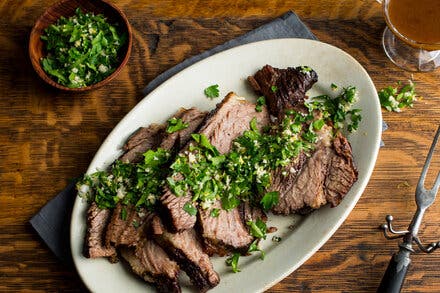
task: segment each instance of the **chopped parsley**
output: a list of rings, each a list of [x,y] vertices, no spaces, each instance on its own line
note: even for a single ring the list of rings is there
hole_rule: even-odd
[[[275,85],[272,85],[274,86],[271,86],[271,90],[274,94],[278,89],[279,88]]]
[[[380,101],[382,107],[389,111],[400,112],[404,108],[409,107],[413,107],[413,103],[417,100],[414,83],[410,79],[409,83],[400,88],[400,90],[396,87],[389,86],[380,90],[378,93]]]
[[[126,221],[127,217],[127,211],[124,205],[121,210],[120,218],[124,221]]]
[[[225,261],[228,266],[231,266],[233,272],[235,273],[240,272],[240,269],[238,267],[238,263],[240,256],[241,255],[237,252],[235,252],[229,257]]]
[[[249,253],[251,253],[257,251],[261,253],[260,255],[260,259],[264,260],[265,256],[265,252],[261,249],[260,249],[258,244],[259,240],[260,239],[257,239],[253,241],[249,247],[248,252]]]
[[[197,212],[196,206],[195,208],[191,202],[186,202],[184,205],[183,210],[189,214],[189,215],[194,216],[198,213]]]
[[[205,96],[212,99],[212,98],[216,98],[219,97],[219,85],[217,84],[213,85],[212,85],[204,89],[204,92]]]
[[[258,219],[254,222],[255,221],[248,221],[246,224],[249,226],[250,232],[251,235],[257,238],[261,238],[266,239],[267,229],[266,223],[260,219]]]
[[[262,112],[264,104],[265,106],[266,104],[266,100],[264,96],[261,96],[257,99],[255,108],[256,112]]]
[[[269,211],[272,207],[278,204],[279,198],[279,193],[278,191],[275,191],[271,192],[267,192],[263,197],[260,202],[262,206],[265,211]]]
[[[338,88],[338,86],[336,84],[332,83],[331,86],[332,91],[333,90],[337,90]]]
[[[139,221],[133,220],[132,224],[135,229],[137,229],[140,225],[140,223],[138,222]]]
[[[166,130],[167,133],[173,133],[184,129],[188,127],[189,125],[189,124],[184,122],[182,119],[173,117],[167,121],[168,123]]]
[[[210,215],[212,217],[218,217],[220,212],[220,209],[216,208],[215,208],[211,210]]]
[[[77,8],[74,16],[69,18],[61,17],[56,23],[49,26],[44,32],[41,38],[45,44],[46,57],[42,58],[41,63],[45,72],[61,85],[71,88],[76,88],[88,86],[98,82],[104,79],[112,73],[118,66],[120,62],[119,54],[120,50],[125,43],[127,36],[119,28],[118,24],[109,24],[104,16],[100,14],[96,15],[89,12],[83,13],[80,8]]]
[[[167,151],[159,148],[155,151],[151,150],[147,151],[144,155],[144,161],[137,164],[124,163],[118,160],[113,164],[108,172],[100,171],[90,174],[86,174],[77,182],[77,188],[79,196],[85,198],[89,201],[94,201],[100,209],[110,208],[114,208],[119,201],[125,204],[133,204],[137,207],[141,207],[152,208],[160,195],[166,179],[167,170],[171,154]]]
[[[316,109],[322,112],[323,115],[323,119],[327,119],[331,121],[336,129],[342,129],[346,125],[348,131],[352,132],[358,129],[360,122],[362,118],[360,114],[361,110],[359,109],[350,109],[356,101],[357,103],[357,91],[355,87],[350,86],[343,89],[339,95],[335,97],[331,97],[327,95],[323,95],[312,98],[311,102],[306,104],[310,110]],[[318,124],[322,122],[314,122]],[[313,126],[320,126],[319,124]]]

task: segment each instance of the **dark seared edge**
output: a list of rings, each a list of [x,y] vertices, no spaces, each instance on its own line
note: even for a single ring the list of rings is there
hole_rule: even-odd
[[[257,94],[265,96],[269,109],[271,115],[280,118],[284,115],[286,109],[297,109],[303,107],[306,93],[318,79],[317,73],[313,70],[304,71],[299,67],[295,68],[291,67],[284,69],[275,68],[269,65],[266,65],[252,76],[248,77],[248,81],[257,93]]]
[[[159,244],[179,265],[187,274],[194,286],[196,286],[202,293],[214,287],[219,283],[220,279],[217,273],[214,271],[213,266],[209,257],[204,251],[199,239],[199,237],[194,229],[189,229],[181,232],[173,233],[169,232],[163,224],[161,220],[157,215],[152,219],[151,232],[154,238]]]

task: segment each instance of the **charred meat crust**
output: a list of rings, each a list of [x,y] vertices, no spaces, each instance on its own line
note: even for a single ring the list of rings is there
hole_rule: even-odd
[[[173,233],[169,232],[163,224],[161,220],[158,216],[152,218],[151,229],[151,233],[159,245],[174,259],[187,274],[193,284],[202,292],[214,287],[219,283],[220,279],[217,273],[214,271],[213,266],[209,257],[204,251],[199,239],[199,237],[194,229],[189,229],[181,232]]]
[[[135,247],[121,247],[121,256],[128,262],[133,272],[146,281],[153,284],[156,288],[158,292],[181,292],[180,284],[178,280],[179,270],[177,263],[170,259],[160,246],[157,245],[152,239],[148,239],[144,234]]]
[[[270,114],[276,117],[280,118],[284,116],[285,110],[294,108],[298,109],[304,107],[305,94],[313,85],[318,79],[317,73],[310,69],[304,70],[303,67],[299,67],[295,68],[291,67],[284,69],[275,68],[269,65],[266,65],[252,76],[248,76],[248,81],[257,93],[266,97],[266,102],[268,105]]]

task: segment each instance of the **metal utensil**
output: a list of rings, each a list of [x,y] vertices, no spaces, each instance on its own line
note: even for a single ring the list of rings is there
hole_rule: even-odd
[[[392,225],[393,218],[390,214],[386,216],[387,223],[380,226],[386,238],[391,239],[403,238],[403,240],[399,245],[399,251],[393,255],[377,291],[378,292],[400,292],[410,263],[410,254],[416,252],[413,248],[413,243],[415,243],[421,252],[430,253],[440,247],[440,241],[427,245],[423,245],[418,235],[423,216],[426,210],[434,201],[440,185],[440,171],[432,188],[427,191],[424,187],[424,183],[433,154],[440,136],[440,126],[439,126],[424,165],[416,190],[416,199],[417,209],[413,218],[407,230],[403,231],[395,231]]]

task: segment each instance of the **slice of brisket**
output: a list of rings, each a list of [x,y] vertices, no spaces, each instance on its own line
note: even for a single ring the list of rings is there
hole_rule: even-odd
[[[158,124],[153,124],[147,127],[141,127],[131,136],[123,147],[123,149],[126,152],[118,159],[124,162],[137,163],[143,160],[143,154],[148,150],[157,148],[162,140],[164,133],[165,126]]]
[[[144,223],[147,219],[148,212],[144,209],[137,209],[134,205],[130,204],[126,205],[118,203],[112,213],[111,219],[107,227],[105,235],[105,241],[106,247],[117,247],[121,245],[132,246],[136,244],[140,237],[141,228]]]
[[[230,151],[234,139],[250,128],[250,121],[255,117],[257,120],[257,125],[260,129],[269,123],[269,116],[266,107],[263,107],[263,111],[259,112],[255,112],[255,104],[244,99],[231,92],[217,106],[208,116],[199,131],[199,133],[204,134],[208,139],[212,145],[216,147],[222,155]],[[163,207],[165,219],[169,223],[172,230],[179,231],[192,228],[196,221],[196,217],[182,211],[184,204],[191,200],[191,193],[180,197],[175,196],[167,187],[161,199]],[[188,149],[185,146],[184,150]]]
[[[219,275],[215,272],[209,256],[204,252],[202,246],[194,229],[190,229],[175,233],[169,232],[163,224],[161,219],[157,216],[152,218],[151,231],[155,239],[159,244],[179,265],[186,273],[189,277],[194,286],[195,286],[202,292],[204,292],[211,288],[215,287],[220,281]]]
[[[153,240],[148,237],[144,232],[136,243],[136,246],[132,247],[122,247],[120,250],[122,256],[130,265],[134,273],[135,273],[148,282],[154,284],[158,292],[181,292],[180,285],[178,279],[179,271],[179,267],[175,261],[171,260],[164,250]]]
[[[116,262],[117,258],[116,249],[113,247],[106,247],[104,241],[104,233],[108,223],[110,219],[111,211],[108,209],[101,209],[93,202],[90,206],[87,212],[87,230],[85,240],[83,253],[85,257],[90,258],[104,257],[108,257],[111,262]]]
[[[265,65],[264,67],[255,73],[255,75],[248,77],[248,81],[257,93],[257,94],[265,96],[269,108],[270,114],[281,119],[284,116],[285,110],[294,108],[298,110],[304,107],[305,93],[317,82],[318,77],[315,71],[307,67],[299,67],[295,68],[291,67],[284,69],[275,68],[269,65]]]
[[[198,215],[198,222],[205,246],[205,251],[210,255],[218,254],[218,255],[223,256],[228,254],[233,251],[237,251],[242,253],[246,253],[250,244],[252,243],[253,238],[249,233],[246,225],[243,221],[238,207],[228,211],[221,208],[221,203],[218,201],[212,205],[212,207],[208,209],[199,209]],[[217,217],[211,216],[211,210],[214,208],[219,209],[219,213]]]
[[[303,164],[299,172],[287,173],[287,175],[283,175],[281,169],[277,170],[273,176],[273,182],[268,191],[279,191],[279,203],[273,208],[273,212],[277,214],[288,214],[296,212],[301,213],[307,213],[329,203],[333,206],[336,206],[346,194],[350,188],[357,179],[357,172],[353,163],[351,149],[345,137],[339,134],[334,139],[332,136],[332,129],[326,125],[321,131],[320,135],[321,139],[318,143],[312,155]],[[323,133],[327,133],[327,138]]]
[[[180,119],[184,122],[188,124],[188,127],[176,132],[170,133],[166,133],[160,144],[161,148],[171,151],[171,150],[178,151],[182,149],[187,143],[191,138],[191,134],[197,131],[207,116],[207,112],[201,111],[195,107],[188,109],[182,109],[177,112],[173,117]]]

